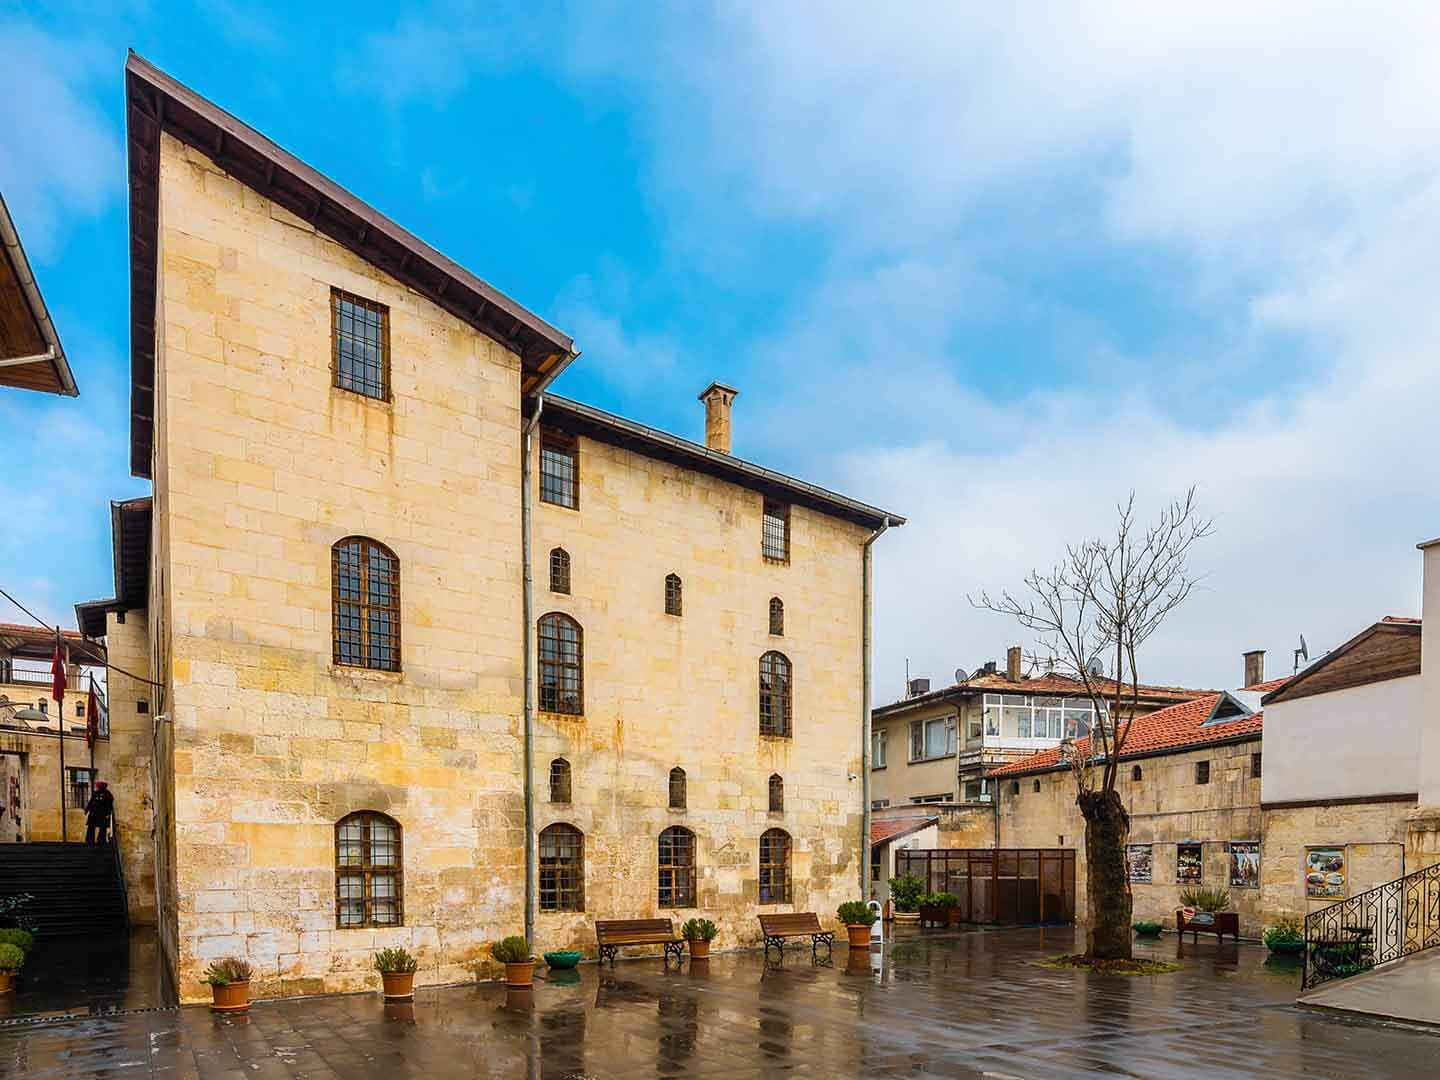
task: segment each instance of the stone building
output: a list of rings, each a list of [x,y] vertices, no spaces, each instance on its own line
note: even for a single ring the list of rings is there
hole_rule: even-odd
[[[86,610],[138,678],[111,707],[144,729],[126,766],[149,781],[156,920],[184,1000],[199,998],[204,965],[231,953],[252,961],[260,996],[370,988],[372,950],[394,943],[419,954],[421,984],[467,980],[490,968],[489,943],[530,928],[538,949],[592,946],[595,918],[706,915],[722,925],[722,945],[758,940],[757,910],[815,910],[826,916],[861,887],[866,817],[862,794],[870,543],[902,518],[746,462],[730,454],[731,386],[707,389],[705,447],[545,392],[577,353],[570,339],[209,102],[133,55],[127,66],[132,272],[132,471],[153,481],[153,498],[117,520],[117,553],[144,536],[143,558],[117,557],[117,598]]]

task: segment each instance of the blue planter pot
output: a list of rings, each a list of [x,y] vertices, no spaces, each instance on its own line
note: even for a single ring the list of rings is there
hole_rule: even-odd
[[[544,954],[544,959],[551,969],[566,970],[575,968],[583,957],[582,952],[569,950],[548,952]]]

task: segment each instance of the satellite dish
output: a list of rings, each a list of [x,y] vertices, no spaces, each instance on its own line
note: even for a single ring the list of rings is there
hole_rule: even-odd
[[[1293,669],[1296,673],[1303,658],[1307,663],[1309,659],[1308,646],[1302,633],[1299,638],[1299,647],[1294,650],[1294,664]]]
[[[954,680],[957,685],[967,682],[969,677],[967,673],[967,669],[962,666],[957,668],[954,673]]]
[[[1087,664],[1087,672],[1091,677],[1102,678],[1105,676],[1105,667],[1103,661],[1098,657],[1093,657]]]

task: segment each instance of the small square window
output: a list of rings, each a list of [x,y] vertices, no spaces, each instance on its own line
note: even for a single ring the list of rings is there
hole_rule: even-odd
[[[390,372],[388,307],[338,289],[331,289],[332,321],[333,375],[335,386],[379,400],[389,400],[390,392],[389,379]]]
[[[1195,764],[1195,782],[1197,785],[1202,784],[1208,784],[1210,780],[1210,761],[1202,761]]]

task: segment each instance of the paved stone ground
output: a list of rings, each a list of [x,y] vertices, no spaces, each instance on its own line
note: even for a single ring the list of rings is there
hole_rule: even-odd
[[[587,964],[571,982],[541,981],[532,993],[510,994],[495,984],[421,991],[414,1006],[384,1006],[374,994],[256,1004],[245,1018],[216,1018],[203,1008],[135,1013],[49,1024],[0,1026],[0,1075],[11,1077],[315,1078],[490,1077],[584,1078],[809,1076],[822,1077],[969,1076],[1070,1077],[1096,1074],[1224,1080],[1242,1077],[1416,1077],[1440,1075],[1440,1034],[1313,1015],[1293,1007],[1298,972],[1265,966],[1263,948],[1163,940],[1148,953],[1182,959],[1184,970],[1164,977],[1132,978],[1043,969],[1033,962],[1074,947],[1070,931],[1014,930],[902,939],[873,956],[836,947],[834,966],[813,966],[806,950],[792,951],[778,968],[767,967],[759,953],[731,954],[664,972],[658,959],[623,960],[612,973]]]

